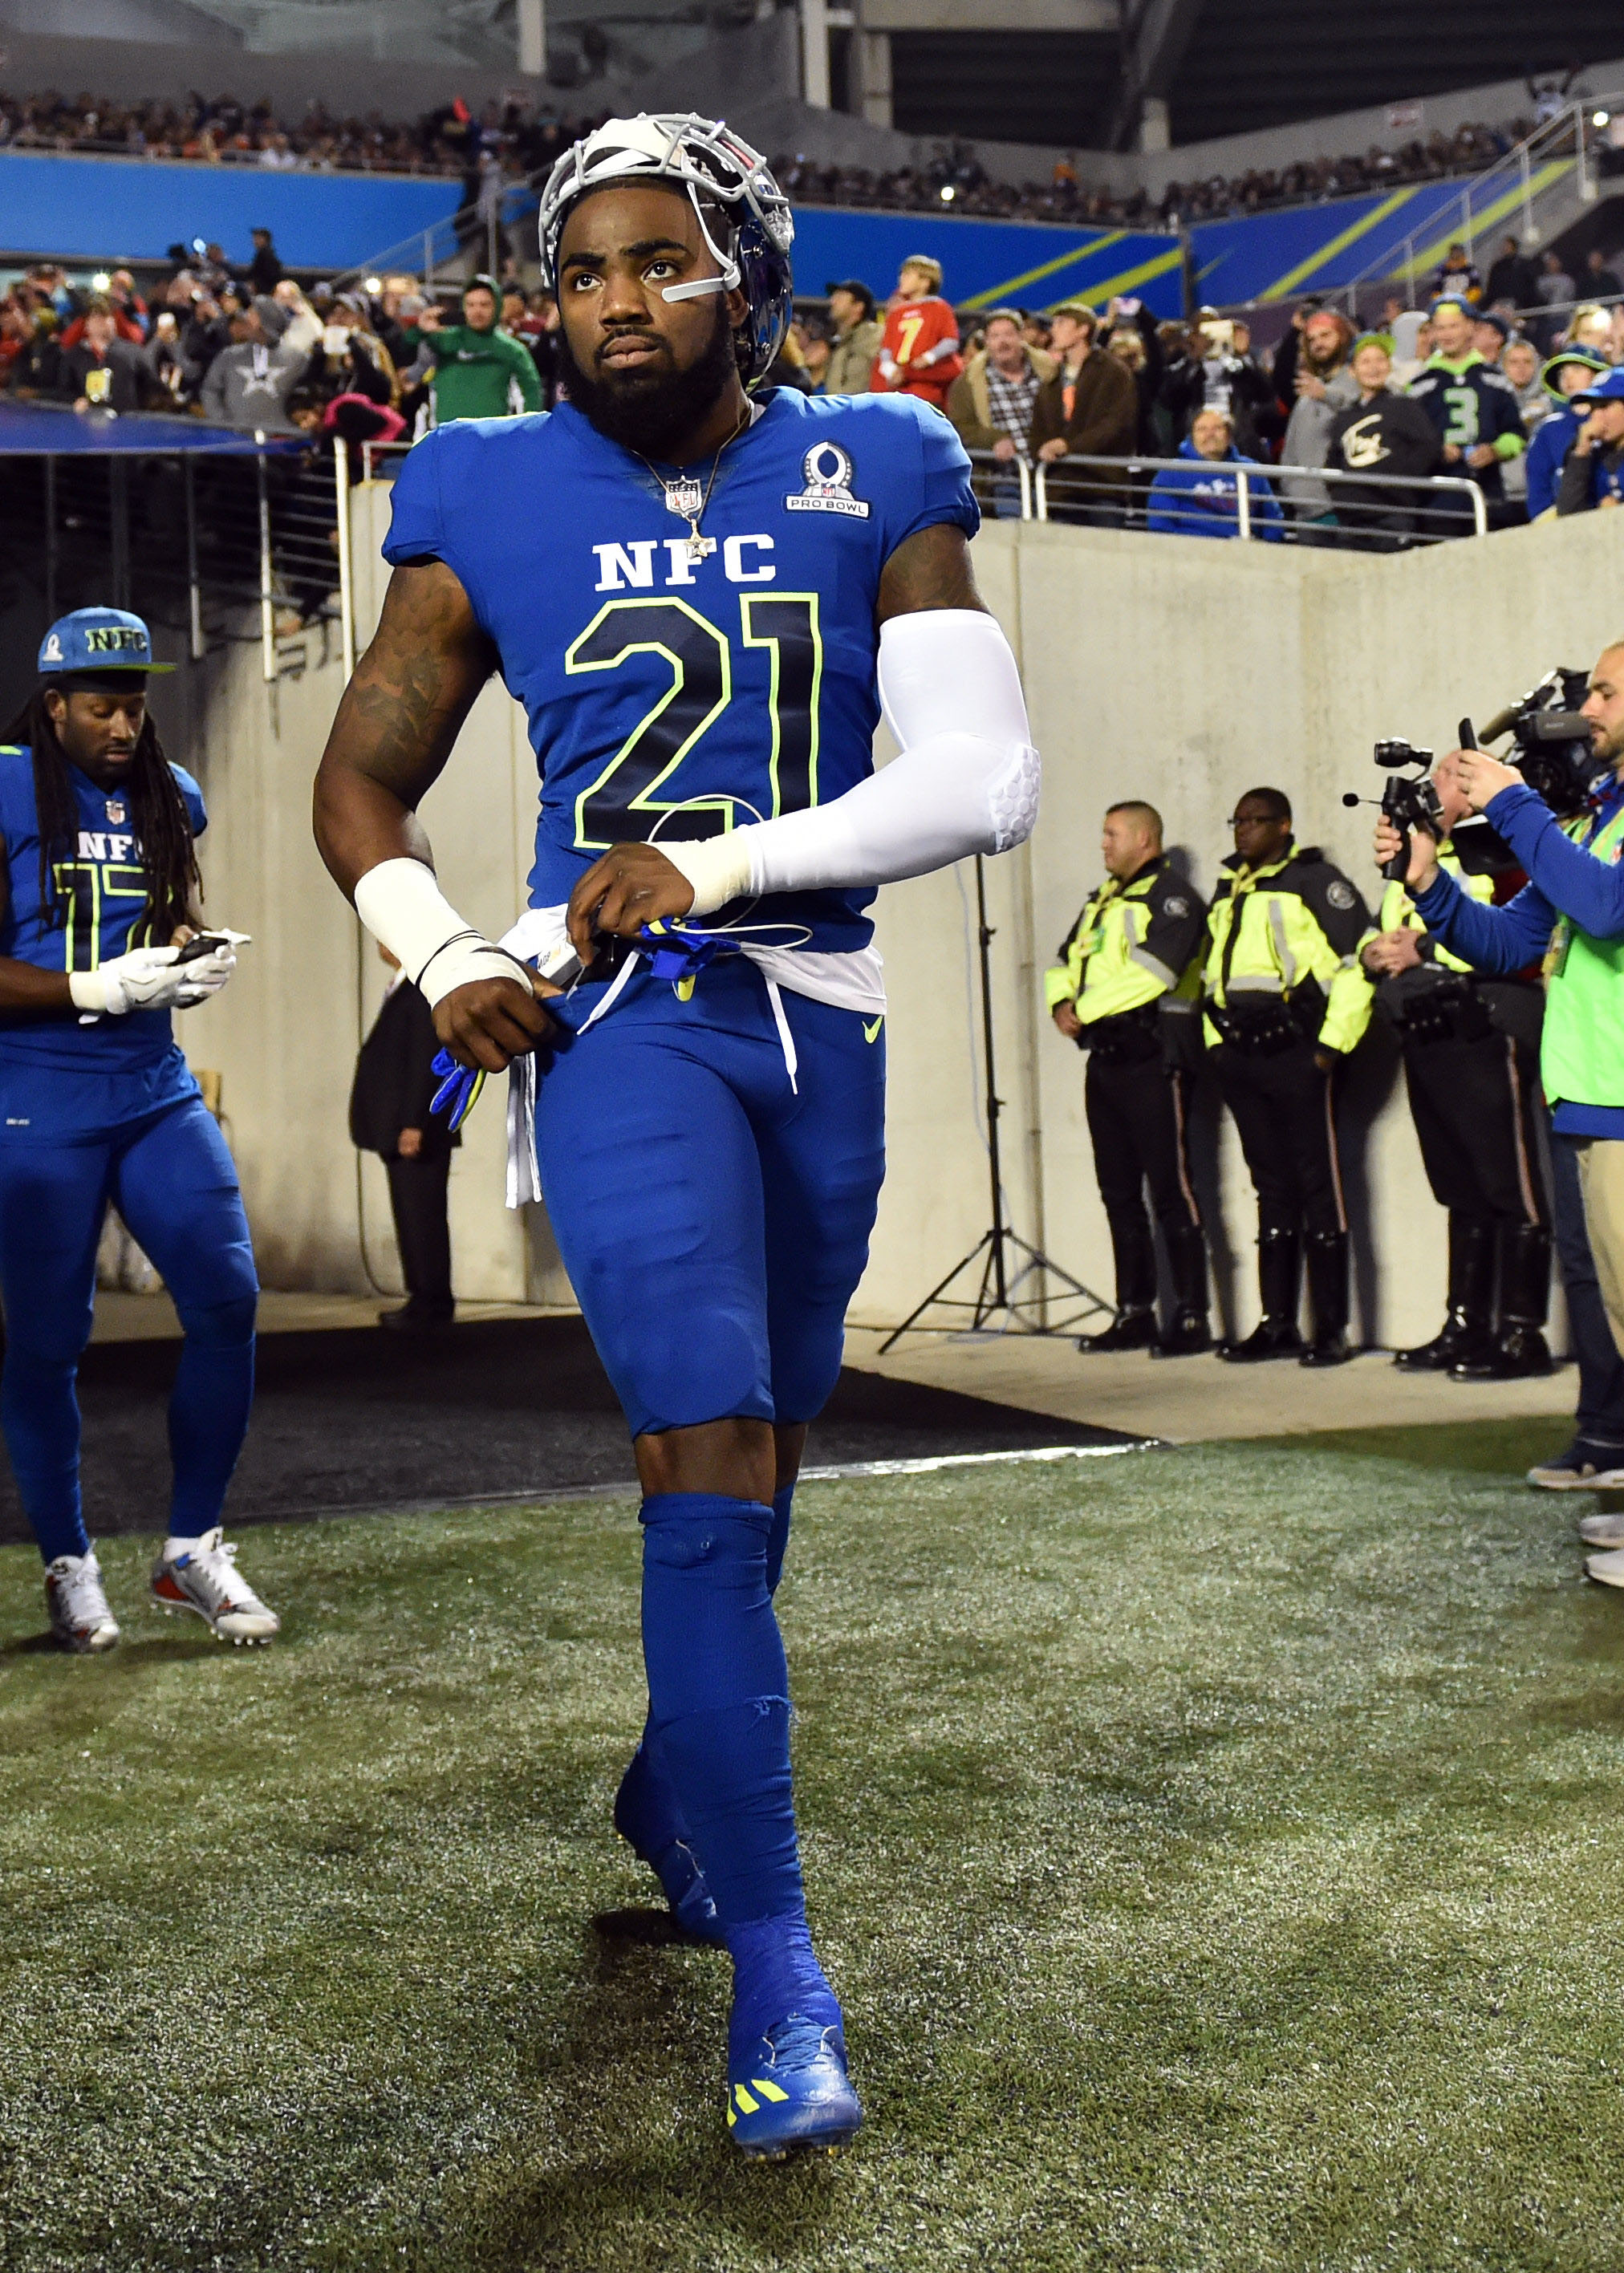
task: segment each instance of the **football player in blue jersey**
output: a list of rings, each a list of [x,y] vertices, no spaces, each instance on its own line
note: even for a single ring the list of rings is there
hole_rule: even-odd
[[[257,1279],[235,1167],[171,1032],[170,1013],[218,993],[232,974],[237,935],[201,931],[195,843],[207,821],[197,782],[165,759],[146,704],[147,676],[155,669],[147,625],[119,609],[84,608],[52,625],[39,650],[39,688],[0,747],[0,1290],[6,1324],[0,1420],[21,1499],[46,1562],[46,1597],[53,1636],[72,1652],[102,1652],[119,1639],[81,1511],[76,1367],[91,1330],[97,1246],[109,1201],[163,1277],[185,1334],[169,1411],[173,1481],[168,1534],[151,1578],[152,1594],[167,1609],[195,1610],[221,1639],[265,1641],[279,1623],[237,1572],[220,1526],[223,1497],[245,1433],[252,1397]]]
[[[791,1790],[787,1671],[773,1606],[805,1432],[838,1377],[845,1309],[863,1267],[883,1167],[883,993],[868,911],[877,885],[1022,842],[1034,821],[1039,769],[1011,650],[975,592],[966,546],[978,524],[965,454],[942,414],[905,395],[819,399],[758,386],[790,311],[790,211],[759,157],[722,125],[677,116],[610,121],[564,155],[543,195],[541,243],[559,300],[568,402],[550,416],[450,425],[415,446],[397,477],[387,556],[395,567],[378,634],[342,701],[317,784],[317,837],[334,876],[432,1003],[440,1036],[464,1067],[510,1071],[510,1196],[539,1188],[590,1331],[628,1415],[642,1487],[647,1722],[614,1805],[616,1827],[658,1875],[679,1920],[732,1954],[726,2123],[748,2155],[839,2144],[860,2126],[837,2002],[809,1942]],[[501,945],[487,941],[440,896],[417,809],[492,670],[525,709],[542,782],[529,910]],[[882,706],[902,754],[877,774],[870,753]],[[561,994],[545,981],[580,964],[585,975]]]

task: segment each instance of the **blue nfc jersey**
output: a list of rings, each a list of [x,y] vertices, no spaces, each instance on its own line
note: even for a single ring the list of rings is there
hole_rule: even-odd
[[[6,869],[5,906],[0,919],[0,955],[53,971],[88,971],[136,947],[165,943],[150,939],[147,870],[131,826],[127,792],[101,788],[76,767],[69,767],[79,814],[77,847],[54,864],[54,908],[42,904],[40,889],[40,842],[31,752],[0,745],[0,829]],[[57,1016],[0,1017],[0,1072],[46,1067],[82,1074],[115,1074],[157,1068],[173,1057],[183,1072],[168,1010],[137,1010],[82,1026],[71,1008]],[[199,785],[183,769],[173,767],[194,835],[201,834],[207,818]]]
[[[602,435],[567,403],[550,415],[458,422],[429,434],[410,451],[396,479],[385,559],[396,566],[435,558],[454,571],[497,650],[507,687],[523,706],[542,782],[530,905],[564,903],[584,869],[614,842],[704,836],[838,798],[869,774],[877,717],[876,606],[884,563],[905,539],[935,522],[978,529],[967,456],[946,418],[910,396],[814,397],[774,390],[754,424],[722,453],[703,507],[698,558],[689,535],[710,467],[655,469]],[[871,938],[868,889],[778,896],[759,904],[751,921],[804,924],[819,950],[858,950]]]

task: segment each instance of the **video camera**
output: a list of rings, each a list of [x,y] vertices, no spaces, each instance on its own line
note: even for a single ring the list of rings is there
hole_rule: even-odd
[[[1402,840],[1399,852],[1380,871],[1387,881],[1403,878],[1409,863],[1410,831],[1417,829],[1439,840],[1445,835],[1440,801],[1429,776],[1434,753],[1414,747],[1403,739],[1378,740],[1373,750],[1375,764],[1395,775],[1385,785],[1380,808],[1398,830]],[[1354,792],[1346,792],[1342,801],[1352,807],[1367,801]],[[1418,774],[1400,777],[1398,769],[1419,768]]]
[[[1583,809],[1599,780],[1610,770],[1610,761],[1597,757],[1590,723],[1578,714],[1590,684],[1587,672],[1558,666],[1526,694],[1484,724],[1481,739],[1491,742],[1509,731],[1515,746],[1507,760],[1559,818],[1568,818]]]

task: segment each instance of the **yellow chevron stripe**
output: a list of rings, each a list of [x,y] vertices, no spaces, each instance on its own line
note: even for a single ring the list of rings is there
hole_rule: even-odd
[[[1124,231],[1116,230],[1102,234],[1087,244],[1037,266],[1005,280],[994,288],[957,304],[960,306],[972,309],[996,304],[1001,299],[1026,285],[1086,259],[1123,238]]]
[[[1471,215],[1473,236],[1485,233],[1522,205],[1524,193],[1520,184]],[[1417,250],[1413,258],[1413,271],[1407,272],[1402,263],[1390,273],[1395,279],[1410,273],[1421,274],[1440,266],[1451,243],[1457,241],[1459,234],[1458,206],[1455,221],[1447,234]],[[1549,161],[1531,173],[1528,189],[1529,197],[1536,197],[1576,167],[1576,160],[1560,159]]]
[[[1106,304],[1112,296],[1132,292],[1135,287],[1181,267],[1184,260],[1184,251],[1181,244],[1166,253],[1088,286],[1071,296],[1094,306]]]
[[[740,2111],[748,2114],[757,2112],[758,2104],[742,2084],[734,2084],[734,2097]]]
[[[770,2080],[756,2077],[751,2080],[756,2090],[769,2101],[778,2103],[786,2101],[789,2097],[787,2092]]]
[[[1345,229],[1267,287],[1259,297],[1265,303],[1288,296],[1304,280],[1414,198],[1417,193],[1415,184],[1396,191],[1360,220]]]

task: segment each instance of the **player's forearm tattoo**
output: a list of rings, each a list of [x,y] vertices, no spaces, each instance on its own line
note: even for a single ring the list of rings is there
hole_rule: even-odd
[[[493,656],[456,577],[437,562],[397,571],[392,578],[379,629],[341,704],[329,746],[329,757],[365,774],[413,806],[443,767],[467,712],[492,668]]]

